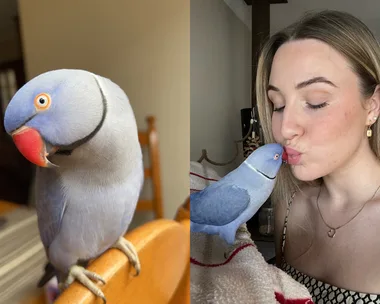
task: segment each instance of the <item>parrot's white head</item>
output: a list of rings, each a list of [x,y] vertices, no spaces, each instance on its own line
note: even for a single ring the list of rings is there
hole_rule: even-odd
[[[5,112],[4,125],[7,133],[11,135],[19,151],[31,162],[42,167],[54,166],[47,158],[54,154],[69,154],[95,136],[104,122],[107,112],[107,102],[96,75],[84,70],[77,70],[64,69],[50,71],[35,77],[18,90],[10,102]]]

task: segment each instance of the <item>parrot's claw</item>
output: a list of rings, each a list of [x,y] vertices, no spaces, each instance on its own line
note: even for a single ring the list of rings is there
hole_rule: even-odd
[[[117,242],[113,245],[113,248],[116,248],[120,250],[124,253],[125,253],[133,267],[135,268],[136,272],[135,276],[138,276],[140,272],[141,268],[140,262],[138,256],[138,255],[133,245],[127,240],[123,237],[120,237]]]
[[[69,285],[73,283],[75,279],[78,281],[87,288],[94,294],[99,297],[103,299],[104,303],[106,303],[106,299],[103,293],[100,289],[100,288],[95,285],[93,281],[99,281],[105,284],[105,282],[103,278],[99,275],[86,269],[83,267],[76,265],[75,265],[70,268],[68,277],[67,277],[66,281],[59,286],[61,290],[62,290],[66,289]]]

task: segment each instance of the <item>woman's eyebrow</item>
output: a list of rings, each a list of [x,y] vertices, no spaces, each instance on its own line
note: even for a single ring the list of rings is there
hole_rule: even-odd
[[[272,90],[278,92],[281,91],[276,87],[272,85],[269,84],[268,87],[267,91],[268,91]]]
[[[312,78],[297,84],[295,88],[297,89],[301,89],[306,87],[312,84],[319,83],[325,83],[330,85],[334,87],[338,87],[335,84],[326,78],[324,77],[314,77]],[[268,87],[268,91],[272,90],[278,92],[281,90],[273,85],[269,84]]]
[[[310,79],[302,82],[296,85],[296,89],[300,89],[315,83],[325,83],[330,85],[334,87],[338,87],[335,84],[326,78],[324,77],[314,77]]]

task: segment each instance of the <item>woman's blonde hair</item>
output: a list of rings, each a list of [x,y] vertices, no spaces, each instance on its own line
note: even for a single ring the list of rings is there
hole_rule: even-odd
[[[317,39],[327,44],[336,50],[348,60],[353,70],[359,78],[363,96],[368,98],[373,94],[376,87],[379,83],[380,75],[380,50],[378,42],[366,25],[355,17],[347,13],[343,12],[328,10],[324,10],[319,12],[307,14],[297,22],[272,36],[265,44],[262,49],[259,58],[256,79],[256,96],[258,112],[264,135],[265,143],[269,143],[274,142],[271,123],[273,108],[272,103],[268,100],[267,93],[268,85],[272,62],[275,54],[279,47],[285,43],[293,40],[310,39]],[[277,183],[272,195],[272,202],[275,204],[280,201],[288,201],[293,191],[299,189],[302,183],[293,176],[288,166],[282,166],[281,170],[278,177]],[[370,139],[371,148],[378,158],[380,155],[379,131],[380,125],[376,122],[373,126],[373,135]]]

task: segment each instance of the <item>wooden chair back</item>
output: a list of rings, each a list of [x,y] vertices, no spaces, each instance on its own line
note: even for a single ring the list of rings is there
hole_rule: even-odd
[[[126,256],[117,249],[110,249],[89,265],[88,269],[101,275],[106,281],[106,286],[99,285],[107,298],[107,303],[169,304],[190,304],[190,198],[178,209],[175,220],[160,219],[149,222],[127,233],[125,237],[133,243],[138,253],[141,264],[141,274],[134,278],[134,269],[132,269]],[[96,297],[88,290],[78,282],[74,282],[55,302],[55,304],[98,304],[103,303],[102,299]],[[25,299],[21,304],[47,304],[43,291],[36,288],[34,293]],[[0,206],[0,214],[14,210],[18,205],[1,201]]]
[[[158,135],[155,124],[155,116],[148,116],[146,120],[148,126],[146,131],[142,131],[140,130],[138,134],[140,143],[143,150],[146,149],[148,150],[149,160],[149,166],[146,165],[144,175],[146,180],[150,179],[152,187],[152,195],[151,199],[140,199],[137,205],[136,211],[153,211],[155,219],[163,218],[163,209],[161,188],[161,184],[159,150],[159,146]]]
[[[95,272],[102,276],[107,284],[103,286],[99,285],[104,293],[108,303],[170,304],[190,304],[190,219],[183,218],[180,222],[166,219],[153,220],[127,233],[125,237],[133,243],[138,253],[141,264],[140,276],[134,277],[134,270],[130,265],[126,256],[117,249],[110,249],[92,263],[87,269]],[[96,297],[78,282],[74,282],[54,303],[59,304],[89,304],[102,303],[102,299]]]

